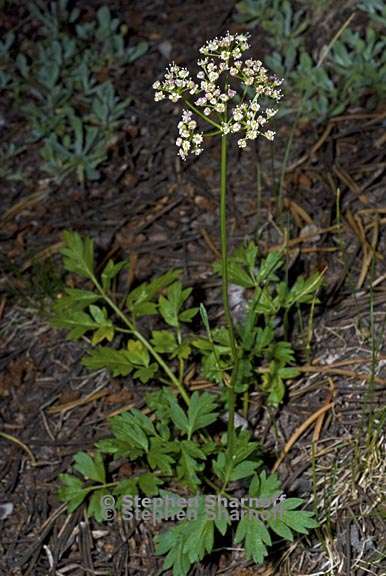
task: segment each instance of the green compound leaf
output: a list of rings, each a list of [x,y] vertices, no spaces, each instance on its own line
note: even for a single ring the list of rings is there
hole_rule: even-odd
[[[136,340],[129,340],[127,344],[128,356],[132,364],[147,367],[149,366],[150,359],[148,350],[145,347],[140,341]]]
[[[154,330],[152,333],[152,337],[151,342],[156,352],[163,353],[167,353],[171,354],[177,350],[178,346],[174,333],[167,330]]]
[[[159,367],[157,363],[151,363],[150,366],[138,368],[134,373],[133,375],[134,377],[139,379],[141,383],[145,384],[155,376],[159,369]]]
[[[78,478],[74,476],[67,474],[60,474],[59,478],[62,483],[58,491],[58,498],[67,504],[67,509],[69,513],[74,512],[80,505],[84,500],[89,493],[89,489],[85,487],[82,481]]]
[[[239,480],[245,478],[254,474],[255,470],[259,466],[259,462],[248,461],[242,462],[233,468],[230,476],[230,480],[233,481]]]
[[[196,315],[199,310],[198,306],[193,308],[190,308],[185,310],[179,314],[179,319],[181,322],[185,322],[187,323],[191,322]]]
[[[66,288],[63,296],[56,301],[53,306],[54,316],[62,314],[64,312],[68,313],[68,311],[75,310],[82,310],[90,305],[95,303],[99,298],[100,300],[100,295],[88,290],[79,289],[75,288]]]
[[[208,518],[202,498],[197,511],[196,518],[181,522],[167,531],[160,534],[156,537],[156,555],[166,555],[163,567],[164,570],[172,569],[173,576],[187,576],[191,565],[203,559],[205,555],[212,551],[214,542],[214,521]]]
[[[65,231],[63,235],[65,244],[60,253],[64,256],[64,266],[67,271],[76,273],[84,277],[89,278],[93,277],[94,251],[94,247],[93,240],[87,237],[83,238],[76,232]]]
[[[173,472],[172,467],[174,465],[175,461],[174,457],[169,454],[178,451],[178,447],[172,442],[168,442],[161,438],[156,437],[151,439],[150,444],[150,448],[147,457],[150,467],[154,470],[158,469],[161,472],[166,475],[171,476]]]
[[[170,407],[170,416],[173,422],[177,428],[186,434],[190,433],[189,432],[189,421],[183,409],[179,405],[177,399],[171,394],[166,397]]]
[[[321,285],[323,278],[323,274],[316,273],[306,279],[300,276],[290,290],[286,300],[285,305],[288,308],[296,303],[300,304],[305,303],[312,303],[315,299],[315,294],[319,289]]]
[[[304,503],[302,499],[292,498],[279,503],[267,512],[267,522],[270,528],[278,535],[286,540],[293,541],[294,537],[293,532],[298,532],[302,534],[307,534],[309,530],[318,526],[318,523],[313,516],[313,513],[308,511],[295,510],[293,509]]]
[[[106,476],[104,464],[101,454],[97,453],[93,459],[88,453],[82,452],[78,452],[74,457],[75,465],[74,463],[73,468],[83,475],[87,479],[93,480],[104,484],[106,480]]]
[[[132,410],[133,411],[112,417],[110,421],[111,430],[115,437],[122,442],[125,442],[134,447],[147,452],[149,447],[148,435],[154,433],[155,433],[154,427],[149,419],[138,411]]]
[[[190,439],[193,433],[199,429],[206,427],[213,423],[218,417],[218,413],[214,411],[216,407],[216,400],[212,395],[206,392],[200,394],[199,392],[195,391],[192,395],[188,411],[188,438]]]
[[[128,296],[126,302],[129,312],[138,317],[145,315],[157,314],[157,304],[153,301],[163,289],[167,288],[171,284],[180,276],[180,272],[175,270],[174,271],[170,271],[158,277],[147,283],[143,283],[132,290]]]
[[[257,277],[259,284],[264,284],[268,282],[278,281],[278,277],[276,273],[283,265],[283,261],[282,254],[278,252],[271,252],[261,263],[258,272]]]
[[[161,295],[159,299],[159,311],[166,323],[173,327],[178,327],[180,321],[190,322],[196,313],[197,313],[198,309],[185,310],[185,316],[183,316],[184,312],[180,314],[180,311],[184,303],[190,295],[192,290],[191,288],[184,289],[180,281],[177,281],[167,288],[166,296]]]
[[[94,304],[89,306],[90,313],[93,318],[99,327],[92,337],[92,343],[95,345],[105,339],[111,342],[114,336],[114,327],[112,321],[108,318],[106,308],[100,308]]]
[[[281,494],[281,486],[280,481],[276,473],[274,473],[267,477],[266,471],[262,471],[259,476],[255,475],[252,480],[249,487],[249,494],[251,497],[268,498],[275,498]]]
[[[102,497],[110,495],[109,491],[105,488],[101,488],[101,489],[93,491],[91,495],[87,511],[90,518],[94,518],[99,524],[106,520],[106,511],[103,505]]]
[[[82,359],[82,364],[91,370],[109,369],[113,376],[127,376],[132,371],[134,367],[131,361],[130,353],[126,350],[117,350],[107,347],[99,347],[92,351],[91,351],[87,357]]]
[[[292,498],[286,499],[278,498],[281,493],[280,483],[276,474],[267,477],[264,470],[259,476],[255,475],[252,480],[249,487],[249,496],[256,498],[260,501],[260,505],[256,503],[256,509],[252,508],[243,510],[243,515],[238,524],[235,537],[235,544],[244,544],[247,559],[252,559],[258,564],[262,564],[268,552],[266,547],[271,545],[271,538],[267,528],[271,529],[275,534],[289,541],[293,540],[294,536],[293,532],[307,534],[309,529],[319,526],[311,512],[295,510],[304,503],[301,498]]]
[[[101,275],[102,286],[104,291],[107,292],[110,290],[112,280],[116,277],[123,268],[128,268],[128,262],[124,261],[115,263],[111,260],[109,260]]]
[[[146,473],[138,476],[138,483],[139,487],[144,494],[149,497],[156,496],[159,492],[159,486],[162,485],[163,481],[152,473]]]
[[[271,539],[268,531],[264,524],[260,519],[252,517],[247,511],[238,524],[234,541],[235,544],[239,544],[244,543],[245,553],[248,560],[253,559],[256,564],[261,564],[268,553],[267,546],[271,545]]]
[[[206,460],[206,456],[200,448],[193,442],[188,440],[179,442],[180,454],[177,467],[177,475],[178,479],[189,487],[193,488],[201,484],[200,478],[196,474],[204,469],[204,464],[197,461],[200,460]]]
[[[64,328],[69,330],[67,338],[73,340],[77,340],[83,336],[88,330],[97,330],[99,326],[87,313],[78,309],[68,310],[63,309],[55,315],[55,316],[52,320],[52,325],[57,328]]]
[[[138,486],[137,488],[138,481],[138,477],[134,478],[130,478],[119,481],[117,485],[114,487],[113,492],[114,495],[120,497],[128,495],[129,496],[134,496],[138,495]]]

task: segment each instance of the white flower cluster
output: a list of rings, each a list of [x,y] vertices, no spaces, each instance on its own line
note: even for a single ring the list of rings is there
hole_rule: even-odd
[[[203,148],[199,146],[203,143],[203,134],[195,132],[198,123],[192,119],[192,112],[184,110],[182,115],[182,119],[178,124],[179,136],[176,141],[176,144],[179,148],[179,154],[182,159],[185,160],[189,152],[198,155],[202,152]]]
[[[219,57],[224,61],[228,61],[232,57],[236,59],[240,58],[243,52],[249,49],[248,34],[241,34],[231,35],[228,30],[225,36],[220,39],[216,38],[207,42],[199,51],[206,56]]]
[[[166,71],[163,82],[157,81],[153,84],[153,88],[156,90],[155,97],[155,101],[159,101],[164,99],[167,97],[174,102],[176,102],[181,98],[183,93],[188,91],[192,95],[198,91],[198,85],[190,79],[189,71],[185,68],[180,67],[173,63],[169,67]]]
[[[188,70],[173,64],[167,69],[163,82],[158,81],[153,84],[156,101],[168,98],[175,103],[181,98],[188,102],[189,107],[199,116],[204,119],[221,134],[241,133],[242,137],[238,139],[239,148],[246,148],[248,140],[256,139],[260,134],[272,141],[275,133],[265,127],[270,118],[276,114],[276,109],[268,108],[262,109],[257,100],[264,98],[278,101],[281,97],[280,86],[281,80],[271,78],[259,60],[242,60],[242,55],[249,48],[248,35],[244,34],[233,35],[228,32],[224,37],[207,42],[199,51],[205,57],[198,61],[199,70],[196,82],[191,79]],[[184,111],[182,119],[178,126],[180,136],[177,140],[180,156],[185,160],[188,153],[199,154],[202,150],[203,133],[194,134],[197,124],[192,118],[192,112]],[[242,93],[238,95],[232,84],[237,80],[241,81]],[[189,100],[186,93],[198,97],[194,100]],[[225,72],[225,77],[222,82],[221,77]],[[236,102],[231,107],[236,96]]]
[[[226,127],[231,132],[235,132],[244,131],[244,137],[238,140],[238,146],[244,149],[247,145],[247,140],[255,140],[260,133],[269,140],[273,140],[275,133],[271,130],[265,130],[263,127],[268,121],[272,117],[276,114],[277,110],[269,108],[267,108],[262,112],[255,96],[255,97],[249,105],[245,103],[237,105],[234,109],[230,120],[226,123]]]

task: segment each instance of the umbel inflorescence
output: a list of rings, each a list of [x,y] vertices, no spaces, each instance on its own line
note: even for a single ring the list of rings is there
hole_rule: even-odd
[[[269,98],[275,102],[281,98],[280,85],[282,81],[270,76],[259,60],[243,59],[243,53],[249,49],[248,34],[232,34],[228,32],[225,36],[207,42],[199,51],[204,57],[198,61],[199,71],[196,76],[196,80],[192,79],[188,70],[173,63],[168,67],[162,81],[156,81],[153,85],[155,92],[155,100],[159,101],[168,98],[174,103],[181,99],[188,108],[183,111],[182,118],[178,125],[179,136],[176,141],[181,158],[185,160],[190,153],[197,155],[203,151],[204,136],[239,133],[238,146],[245,149],[249,140],[255,140],[259,134],[272,141],[275,133],[267,128],[268,120],[275,115],[278,110],[263,105]],[[199,131],[198,117],[210,125],[215,131],[204,133]]]

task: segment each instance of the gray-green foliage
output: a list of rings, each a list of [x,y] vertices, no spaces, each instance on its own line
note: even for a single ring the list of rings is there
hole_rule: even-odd
[[[266,59],[267,65],[280,76],[284,78],[287,86],[287,95],[293,104],[286,109],[282,109],[282,114],[297,110],[303,117],[316,119],[320,121],[343,112],[347,107],[358,104],[363,96],[373,95],[368,101],[373,106],[384,97],[386,90],[386,42],[385,38],[386,12],[385,3],[381,0],[364,0],[358,4],[357,9],[367,13],[369,21],[365,30],[358,32],[351,28],[346,29],[333,44],[325,58],[322,50],[319,54],[310,51],[308,39],[319,32],[313,26],[314,4],[299,1],[295,3],[287,0],[243,0],[236,5],[237,11],[235,19],[252,27],[259,25],[267,32],[267,40],[273,50]],[[322,2],[319,9],[327,11],[335,8],[330,2]],[[326,37],[326,44],[333,39]]]
[[[42,168],[51,175],[60,179],[70,174],[75,174],[80,182],[99,177],[98,167],[107,159],[108,150],[122,122],[131,98],[122,99],[117,95],[114,81],[122,72],[125,66],[144,54],[147,48],[146,42],[141,42],[135,46],[127,46],[124,28],[105,5],[98,10],[94,21],[83,22],[79,8],[69,9],[67,0],[48,3],[35,1],[28,4],[31,17],[40,24],[37,41],[24,40],[18,49],[14,33],[9,33],[0,43],[0,89],[6,90],[11,98],[17,103],[30,128],[29,143],[41,142]]]
[[[152,381],[170,384],[144,396],[151,418],[136,408],[109,419],[110,436],[98,441],[92,454],[80,452],[74,456],[73,473],[62,474],[59,496],[71,512],[86,502],[89,516],[100,522],[107,518],[102,498],[115,498],[116,511],[124,512],[125,496],[188,495],[197,496],[199,504],[195,518],[181,521],[159,535],[156,540],[156,553],[165,556],[164,569],[172,568],[174,576],[186,576],[192,566],[213,550],[215,538],[221,538],[235,527],[235,544],[243,544],[247,556],[258,564],[263,562],[272,543],[271,533],[292,541],[294,531],[304,534],[317,525],[310,512],[300,510],[302,499],[286,498],[278,510],[276,499],[281,493],[280,484],[275,474],[267,476],[264,470],[260,446],[247,430],[236,430],[234,445],[230,450],[220,415],[227,406],[226,384],[230,374],[229,334],[225,328],[211,329],[205,308],[201,306],[200,310],[207,336],[197,336],[190,326],[199,309],[189,306],[192,289],[182,287],[179,271],[171,271],[133,288],[119,305],[115,303],[114,287],[119,274],[128,267],[128,263],[109,261],[101,273],[97,275],[92,240],[66,231],[62,251],[66,270],[81,277],[87,284],[81,288],[67,288],[55,304],[52,319],[54,326],[66,329],[70,338],[77,340],[89,335],[93,347],[82,363],[91,370],[107,369],[115,376],[129,377],[140,385]],[[308,279],[300,278],[290,287],[278,277],[283,263],[279,253],[273,253],[261,260],[253,243],[236,251],[230,261],[231,281],[254,291],[244,322],[237,329],[241,369],[236,392],[244,392],[258,380],[258,368],[265,364],[260,386],[272,404],[278,405],[284,396],[284,379],[296,377],[297,371],[289,366],[294,360],[294,353],[289,343],[276,336],[273,320],[296,304],[308,304],[313,300],[321,279],[316,275]],[[255,502],[253,518],[247,505],[243,510],[247,514],[236,519],[222,505],[209,513],[205,505],[207,496],[221,496],[229,501],[241,487],[246,495],[265,500],[265,504]],[[219,386],[217,392],[181,393],[187,360],[201,367],[205,378]],[[130,478],[117,478],[110,472],[109,461],[127,459],[138,465]],[[158,317],[158,325],[154,325],[154,317]]]

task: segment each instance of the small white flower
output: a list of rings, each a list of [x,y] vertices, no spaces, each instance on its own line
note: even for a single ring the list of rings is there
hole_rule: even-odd
[[[195,134],[192,139],[193,143],[197,145],[202,143],[203,139],[203,136],[200,134]]]
[[[203,112],[204,112],[205,115],[208,116],[211,114],[211,109],[207,107],[206,107]]]
[[[264,135],[268,140],[273,140],[274,138],[275,132],[270,130],[269,130],[265,132]]]
[[[239,139],[237,143],[240,148],[246,148],[247,144],[246,140],[244,139]]]

